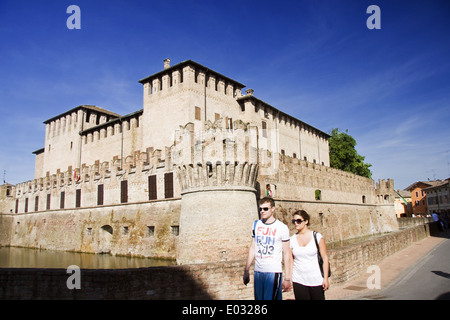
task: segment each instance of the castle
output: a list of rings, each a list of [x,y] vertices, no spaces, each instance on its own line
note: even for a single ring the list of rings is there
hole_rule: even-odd
[[[266,195],[266,186],[270,185],[277,206],[278,218],[287,223],[295,210],[304,209],[310,213],[312,227],[323,234],[329,242],[398,230],[394,209],[394,188],[392,180],[380,180],[375,186],[373,180],[331,168],[329,164],[328,134],[291,116],[255,97],[253,90],[248,88],[243,95],[244,85],[196,62],[189,60],[170,66],[170,59],[165,59],[163,70],[139,81],[143,86],[143,109],[124,116],[96,106],[81,105],[45,121],[46,129],[44,147],[36,151],[35,176],[33,180],[15,185],[0,186],[0,245],[19,246],[74,251],[117,254],[176,259],[179,264],[237,260],[245,258],[250,240],[252,222],[258,218],[257,199]]]

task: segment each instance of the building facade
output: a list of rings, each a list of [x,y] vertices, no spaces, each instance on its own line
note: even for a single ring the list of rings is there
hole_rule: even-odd
[[[381,180],[375,185],[374,181],[329,167],[328,134],[286,114],[256,97],[250,88],[243,94],[244,85],[191,60],[171,66],[166,58],[163,70],[139,81],[143,86],[143,109],[123,116],[96,106],[81,105],[45,121],[46,131],[44,147],[36,151],[36,167],[34,179],[9,188],[14,193],[1,208],[11,226],[0,241],[10,245],[51,249],[174,258],[181,264],[242,259],[246,254],[252,222],[258,218],[257,200],[265,194],[265,185],[271,185],[277,206],[277,218],[288,223],[292,213],[299,209],[308,211],[316,230],[324,234],[328,241],[336,241],[398,229],[394,209],[394,184],[392,180]],[[229,217],[224,223],[223,212]]]
[[[415,216],[426,216],[428,213],[428,207],[427,194],[425,190],[426,188],[434,186],[439,184],[440,180],[433,180],[431,181],[419,181],[415,182],[409,186],[405,189],[411,193],[412,213]]]
[[[430,186],[424,189],[427,196],[428,214],[437,213],[446,215],[450,214],[450,178],[446,178],[448,179],[443,180],[432,186]]]

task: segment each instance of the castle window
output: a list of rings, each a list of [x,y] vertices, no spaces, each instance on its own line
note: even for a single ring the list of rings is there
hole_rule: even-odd
[[[60,209],[64,209],[65,203],[65,193],[63,190],[60,194]]]
[[[152,175],[148,177],[148,186],[149,200],[156,200],[157,198],[157,182],[156,175]]]
[[[129,231],[129,227],[128,226],[124,226],[122,230],[122,234],[124,235],[128,235]]]
[[[363,204],[366,203],[366,197],[364,194],[362,197],[362,202]]]
[[[76,189],[76,197],[75,206],[76,208],[80,208],[81,206],[81,189]]]
[[[165,198],[173,198],[173,172],[169,172],[171,173],[165,173],[164,177],[165,189]]]
[[[171,231],[172,235],[177,236],[179,235],[179,226],[171,226]]]
[[[225,120],[226,129],[233,129],[233,125],[232,118],[230,118],[226,117]]]
[[[208,177],[212,177],[213,173],[212,163],[211,162],[207,162],[206,164],[207,168],[207,171]]]
[[[36,196],[35,199],[35,207],[34,211],[38,211],[39,205],[39,196]]]
[[[195,120],[201,120],[201,111],[200,107],[195,106]]]
[[[264,138],[267,138],[267,123],[266,121],[262,121],[262,134]]]
[[[128,185],[127,180],[123,180],[122,182],[121,180],[121,203],[127,203],[128,201]]]
[[[24,212],[27,213],[28,211],[28,198],[25,198],[25,205]]]
[[[46,209],[46,210],[50,210],[51,198],[51,194],[47,194]]]
[[[20,200],[16,199],[15,209],[15,213],[18,213],[19,201]]]
[[[315,189],[315,200],[319,200],[323,199],[321,197],[321,190],[317,189],[316,191]]]
[[[154,226],[147,226],[147,236],[154,236],[155,228]]]
[[[97,188],[97,205],[103,205],[104,203],[104,186],[103,184],[99,184]]]

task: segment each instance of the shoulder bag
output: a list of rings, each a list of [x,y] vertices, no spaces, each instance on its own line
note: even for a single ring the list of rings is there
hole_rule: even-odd
[[[318,242],[316,236],[317,232],[313,231],[313,235],[314,239],[317,249],[318,261],[320,269],[323,278],[324,275],[323,268],[323,260],[321,256],[319,247]],[[329,262],[329,266],[328,277],[332,276],[331,275],[331,269],[330,264]]]

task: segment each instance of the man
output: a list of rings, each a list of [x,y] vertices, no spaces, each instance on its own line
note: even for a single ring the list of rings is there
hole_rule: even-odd
[[[255,300],[282,300],[282,290],[288,290],[290,286],[290,280],[292,272],[290,248],[289,243],[290,236],[288,227],[283,223],[274,217],[275,211],[275,204],[273,199],[269,197],[265,197],[260,200],[260,206],[261,220],[254,221],[253,230],[253,238],[250,247],[247,262],[245,267],[243,280],[245,285],[250,281],[249,268],[255,259],[254,276],[254,290]],[[282,282],[282,255],[284,259],[286,279]]]

